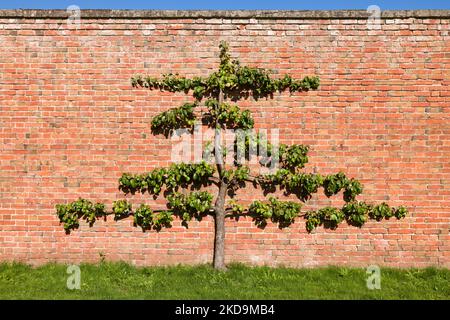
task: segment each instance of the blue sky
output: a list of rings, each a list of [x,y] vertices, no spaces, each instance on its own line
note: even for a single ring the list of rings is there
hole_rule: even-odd
[[[125,1],[97,0],[31,0],[26,1],[12,0],[0,2],[0,9],[15,9],[19,8],[42,9],[64,9],[71,5],[76,5],[83,9],[276,9],[287,10],[292,9],[305,10],[310,9],[323,10],[327,9],[331,10],[340,9],[365,9],[370,5],[377,5],[383,10],[406,9],[450,9],[450,0],[430,0],[390,1],[374,0],[366,1],[360,0],[336,1],[307,0],[309,1],[295,0],[254,0],[246,1],[226,0],[222,1],[212,0],[163,0],[159,1],[129,0]]]

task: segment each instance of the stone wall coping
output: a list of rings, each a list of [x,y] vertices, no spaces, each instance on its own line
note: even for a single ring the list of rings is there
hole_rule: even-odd
[[[110,10],[98,9],[92,10],[81,10],[80,19],[202,19],[210,19],[214,18],[231,19],[353,19],[362,18],[367,19],[371,14],[365,10]],[[0,18],[50,19],[67,18],[70,13],[66,10],[59,9],[55,10],[15,9],[17,10],[0,10]],[[386,11],[381,11],[381,19],[410,18],[435,18],[450,19],[450,10],[388,10]]]

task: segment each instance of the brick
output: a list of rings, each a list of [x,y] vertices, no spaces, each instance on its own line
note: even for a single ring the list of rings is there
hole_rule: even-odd
[[[365,188],[359,199],[370,202],[385,201],[395,206],[404,204],[412,212],[405,220],[371,221],[359,229],[342,224],[334,231],[319,228],[312,234],[306,233],[303,219],[298,219],[289,229],[281,230],[271,223],[263,230],[256,228],[250,218],[227,221],[226,261],[299,267],[336,264],[362,266],[374,263],[399,267],[449,266],[450,238],[449,163],[450,151],[448,71],[450,67],[448,40],[449,19],[432,17],[419,19],[394,13],[383,21],[381,30],[367,30],[367,18],[352,15],[338,19],[318,16],[310,19],[282,16],[270,19],[240,15],[229,17],[181,17],[82,19],[80,29],[60,27],[64,20],[55,16],[44,23],[39,19],[0,18],[0,39],[2,46],[0,67],[0,261],[18,260],[37,265],[51,261],[68,262],[98,262],[100,251],[110,260],[125,260],[139,265],[190,264],[211,262],[212,257],[214,221],[208,217],[185,228],[176,220],[172,229],[145,233],[132,226],[132,219],[99,221],[91,228],[82,221],[80,229],[66,235],[54,212],[54,204],[84,197],[103,202],[110,208],[113,201],[124,197],[117,187],[117,180],[123,172],[139,173],[170,164],[171,141],[150,133],[151,116],[192,99],[187,95],[131,88],[129,79],[133,74],[142,73],[154,76],[171,72],[189,76],[205,75],[218,66],[218,43],[224,39],[229,40],[232,55],[245,63],[299,76],[319,74],[323,85],[316,92],[275,94],[273,100],[242,100],[238,104],[254,112],[257,128],[279,128],[281,142],[310,144],[311,149],[307,172],[316,169],[325,174],[342,170],[363,181]],[[341,197],[327,199],[321,192],[303,207],[303,212],[325,205],[342,205]],[[126,196],[136,205],[145,202],[164,209],[165,201],[144,195]],[[243,203],[264,198],[260,191],[249,187],[238,194]]]

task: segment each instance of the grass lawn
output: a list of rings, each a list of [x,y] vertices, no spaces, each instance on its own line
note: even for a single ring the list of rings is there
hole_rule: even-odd
[[[238,264],[231,265],[227,272],[217,272],[208,265],[192,266],[157,267],[137,268],[124,263],[101,263],[96,265],[86,264],[81,265],[81,290],[67,290],[66,281],[69,276],[66,272],[67,266],[59,264],[50,264],[36,268],[21,264],[2,263],[0,267],[0,299],[450,299],[450,270],[430,268],[424,269],[401,269],[381,268],[381,290],[369,290],[366,286],[367,275],[365,269],[332,267],[309,269],[250,267]]]

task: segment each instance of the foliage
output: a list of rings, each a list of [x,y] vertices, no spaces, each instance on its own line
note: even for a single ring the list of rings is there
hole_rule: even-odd
[[[185,222],[191,221],[193,217],[200,221],[203,215],[207,214],[211,208],[211,205],[213,197],[211,194],[205,191],[199,192],[192,192],[187,195],[180,193],[176,193],[169,195],[167,199],[169,208]]]
[[[118,200],[113,202],[113,207],[114,219],[117,220],[128,217],[132,212],[132,205],[130,202],[129,204],[127,200],[121,199],[123,200]]]
[[[272,218],[272,210],[270,204],[259,201],[255,201],[249,206],[248,211],[249,215],[253,216],[254,221],[256,226],[261,227],[265,227],[267,224],[267,220]]]
[[[373,207],[370,211],[370,217],[373,219],[378,220],[378,221],[383,219],[384,218],[388,218],[392,217],[394,213],[393,209],[389,207],[390,206],[385,203],[384,202],[380,204]]]
[[[398,219],[402,219],[403,218],[407,215],[408,211],[405,207],[401,206],[397,208],[392,208],[387,204],[383,202],[383,203],[374,206],[370,212],[370,217],[373,219],[377,220],[388,219],[394,216]]]
[[[312,194],[316,193],[323,182],[323,178],[320,174],[308,173],[300,173],[296,174],[290,174],[287,178],[285,182],[286,186],[286,190],[291,193],[295,194],[299,196],[301,200],[305,201],[311,198]]]
[[[161,211],[161,212],[154,214],[152,218],[153,226],[154,230],[161,230],[164,226],[164,228],[168,228],[171,227],[173,221],[173,217],[172,212],[168,211]]]
[[[58,217],[61,223],[64,223],[64,229],[68,232],[79,227],[79,219],[84,219],[92,226],[95,222],[97,218],[105,215],[105,205],[101,203],[94,204],[90,201],[85,199],[80,198],[72,203],[66,204],[57,204],[56,209]]]
[[[307,154],[309,150],[309,146],[295,144],[290,146],[284,145],[286,144],[281,144],[279,150],[280,154],[279,159],[281,167],[294,171],[298,168],[303,168],[308,161]]]
[[[360,227],[368,220],[369,216],[372,211],[372,206],[365,203],[366,202],[351,201],[353,202],[346,203],[342,209],[344,213],[349,224],[354,225]]]
[[[266,192],[275,191],[276,186],[278,186],[285,187],[286,183],[285,182],[291,174],[289,170],[285,169],[280,169],[275,172],[276,173],[271,174],[267,174],[259,175],[256,179],[257,182]]]
[[[261,175],[257,177],[258,184],[268,192],[275,191],[274,187],[278,185],[282,188],[286,188],[286,193],[290,194],[290,193],[298,195],[301,200],[305,201],[309,199],[311,195],[317,192],[319,187],[323,187],[325,195],[328,197],[333,196],[343,189],[344,191],[344,199],[346,202],[353,201],[357,195],[362,192],[362,187],[361,183],[353,178],[349,179],[341,172],[324,177],[320,174],[299,172],[300,173],[293,173],[291,169],[282,168],[271,174]]]
[[[174,163],[168,168],[158,168],[146,174],[139,174],[135,175],[127,173],[124,173],[119,180],[119,188],[126,193],[133,193],[138,191],[143,193],[147,191],[151,194],[158,195],[164,186],[170,190],[175,189],[180,186],[184,186],[192,184],[197,185],[207,184],[209,180],[213,175],[215,171],[214,167],[202,160],[201,162],[192,164],[182,163]]]
[[[208,109],[208,113],[204,115],[202,119],[204,123],[214,128],[218,125],[225,127],[229,129],[237,128],[246,130],[254,127],[254,121],[249,110],[241,111],[239,107],[235,105],[231,105],[227,103],[220,103],[215,99],[208,99],[205,103]]]
[[[277,222],[282,226],[288,226],[294,222],[295,218],[297,218],[300,212],[301,204],[295,202],[289,201],[281,201],[273,197],[269,197],[269,201],[271,206],[272,212],[272,221]]]
[[[290,201],[281,201],[273,197],[269,197],[269,202],[255,201],[249,206],[248,212],[253,217],[256,225],[262,227],[266,226],[268,218],[274,223],[278,223],[281,228],[286,227],[293,223],[296,217],[298,217],[301,207],[302,206],[298,203]]]
[[[325,195],[328,197],[335,195],[344,189],[344,199],[346,202],[353,201],[357,195],[361,194],[363,189],[361,183],[353,178],[349,179],[346,176],[342,171],[338,173],[333,175],[327,175],[323,183]]]
[[[309,233],[318,226],[324,224],[328,227],[334,229],[343,221],[345,217],[343,211],[337,208],[331,207],[325,207],[315,211],[309,211],[305,216],[306,220],[306,228]]]
[[[153,224],[153,212],[149,206],[144,204],[141,204],[136,210],[134,214],[134,225],[139,226],[143,229],[141,230],[146,230],[151,228]]]
[[[238,166],[236,169],[232,169],[224,170],[223,172],[223,176],[230,184],[231,186],[231,182],[238,184],[245,181],[245,180],[249,178],[250,170],[249,166],[245,166],[241,165],[242,166]]]
[[[328,198],[329,197],[332,196],[336,194],[342,189],[344,189],[347,184],[347,178],[343,172],[339,172],[339,173],[331,175],[326,176],[323,183],[324,188],[324,192]]]
[[[274,186],[278,185],[282,188],[285,188],[287,194],[295,194],[299,196],[301,200],[305,201],[309,199],[313,193],[317,192],[318,188],[322,186],[323,182],[323,177],[319,174],[299,172],[300,173],[293,173],[287,169],[279,169],[273,174],[259,175],[257,179],[259,185],[268,192],[275,191]]]
[[[228,202],[229,208],[229,210],[235,215],[239,215],[243,214],[244,210],[245,210],[244,206],[236,202],[236,200],[232,199]]]
[[[404,218],[405,218],[408,213],[407,207],[406,209],[404,206],[399,206],[395,211],[394,216],[395,214],[395,216],[398,220]]]
[[[173,130],[181,128],[192,128],[196,121],[196,117],[194,113],[194,108],[198,105],[195,103],[186,103],[180,107],[171,109],[160,114],[154,117],[151,123],[151,129],[154,134],[162,133],[166,135],[166,136]]]
[[[348,224],[359,227],[363,226],[369,219],[373,219],[379,221],[383,219],[388,219],[393,216],[395,216],[399,219],[404,218],[408,212],[405,207],[401,206],[396,209],[383,202],[383,203],[376,205],[368,204],[364,202],[350,201],[344,205],[342,209],[340,209],[329,207],[323,208],[317,211],[310,211],[305,215],[307,232],[310,232],[318,226],[323,224],[328,227],[334,228],[345,219],[348,223]]]

